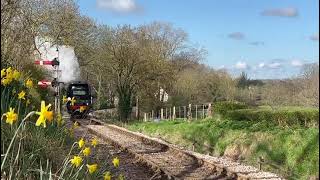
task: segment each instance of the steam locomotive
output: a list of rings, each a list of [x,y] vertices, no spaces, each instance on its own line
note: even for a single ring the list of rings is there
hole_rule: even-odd
[[[92,100],[91,89],[88,83],[86,82],[79,81],[75,81],[68,84],[67,83],[66,94],[68,101],[66,105],[68,113],[73,117],[74,116],[78,116],[85,117],[92,107]],[[75,100],[72,104],[72,97]]]

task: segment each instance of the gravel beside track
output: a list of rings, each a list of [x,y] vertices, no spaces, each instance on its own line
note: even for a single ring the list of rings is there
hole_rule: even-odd
[[[151,179],[164,180],[168,179],[166,176],[153,170],[145,164],[138,160],[134,156],[118,146],[115,146],[111,143],[89,132],[85,126],[78,126],[74,131],[74,138],[77,139],[83,138],[87,142],[91,140],[92,138],[96,137],[99,143],[96,147],[91,149],[92,151],[91,161],[97,163],[102,166],[107,167],[106,170],[112,172],[113,178],[114,179],[121,174],[124,175],[125,179],[130,180],[147,180]],[[114,157],[118,157],[120,160],[120,166],[117,168],[113,167],[112,160]],[[73,122],[69,120],[69,116],[63,116],[66,120],[68,128],[72,126]]]
[[[274,180],[282,179],[275,174],[261,171],[256,168],[238,163],[225,158],[209,156],[190,151],[184,150],[177,146],[168,143],[159,139],[149,137],[140,133],[132,132],[120,127],[114,125],[106,124],[94,118],[88,119],[78,119],[76,120],[92,134],[94,134],[108,142],[109,142],[132,155],[141,162],[151,168],[154,172],[158,172],[157,177],[164,178],[164,174],[169,179],[265,179]]]

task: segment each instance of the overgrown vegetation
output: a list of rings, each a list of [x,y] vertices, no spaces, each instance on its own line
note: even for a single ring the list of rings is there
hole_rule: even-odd
[[[110,168],[108,163],[98,165],[95,161],[91,152],[98,144],[97,138],[91,139],[89,143],[82,139],[77,142],[72,138],[74,130],[78,127],[76,124],[69,129],[65,124],[61,114],[55,114],[51,109],[51,104],[48,104],[42,99],[40,108],[35,102],[33,94],[39,92],[34,88],[32,79],[21,74],[22,73],[11,67],[1,69],[1,177],[5,179],[76,179],[80,178],[87,179],[95,179],[99,178],[110,179],[112,175],[108,170]],[[113,161],[115,167],[119,167],[119,160],[116,156]]]
[[[221,114],[226,118],[231,120],[242,121],[267,122],[271,124],[277,125],[281,127],[290,127],[294,126],[309,127],[319,127],[319,109],[313,108],[290,107],[288,108],[282,107],[275,110],[266,107],[264,108],[245,109],[231,110],[224,113],[226,114]]]
[[[306,179],[319,176],[319,159],[319,128],[300,128],[302,127],[286,128],[276,126],[268,121],[238,121],[222,119],[217,116],[215,118],[189,122],[183,121],[168,121],[137,123],[133,123],[127,126],[129,129],[165,139],[172,143],[178,144],[187,148],[192,149],[192,145],[195,144],[195,150],[202,153],[209,153],[218,156],[224,155],[243,162],[250,165],[257,166],[259,157],[263,157],[265,161],[262,165],[263,170],[271,171],[279,174],[288,179]]]
[[[217,102],[213,104],[214,112],[224,116],[229,112],[227,111],[231,111],[241,109],[245,109],[249,107],[244,103],[233,101],[220,101],[218,102]]]

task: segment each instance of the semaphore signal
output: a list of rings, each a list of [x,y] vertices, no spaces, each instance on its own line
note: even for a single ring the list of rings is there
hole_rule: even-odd
[[[54,58],[52,61],[48,60],[37,60],[36,59],[35,64],[40,65],[48,65],[57,66],[61,63],[56,59],[58,58]]]

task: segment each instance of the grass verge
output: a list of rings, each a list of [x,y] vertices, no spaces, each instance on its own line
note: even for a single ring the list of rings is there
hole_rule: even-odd
[[[274,172],[281,175],[286,178],[291,179],[306,179],[313,176],[318,177],[319,173],[319,128],[303,128],[299,127],[293,128],[283,128],[269,123],[265,121],[258,122],[246,121],[233,121],[220,119],[218,116],[210,119],[189,122],[178,120],[170,121],[135,123],[127,125],[127,128],[134,131],[139,131],[148,135],[161,137],[172,143],[191,149],[194,143],[195,151],[202,153],[209,153],[216,156],[226,155],[242,161],[246,164],[258,166],[257,161],[259,157],[263,157],[265,161],[262,167],[263,170]]]

